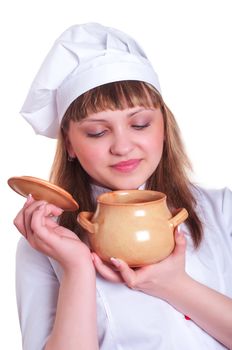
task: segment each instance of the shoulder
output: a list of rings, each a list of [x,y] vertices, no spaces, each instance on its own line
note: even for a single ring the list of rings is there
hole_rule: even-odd
[[[52,278],[57,279],[54,267],[51,260],[48,257],[31,247],[27,240],[23,236],[19,241],[17,246],[16,255],[16,271],[17,277],[24,278],[22,279],[29,278],[39,282],[40,278],[48,278],[48,277]]]
[[[232,234],[232,191],[227,187],[219,189],[208,189],[196,186],[192,189],[197,202],[197,209],[202,216],[203,214],[203,219],[209,220],[212,222],[217,223],[220,227],[224,227],[229,234]]]
[[[222,212],[223,213],[227,213],[228,209],[231,213],[232,203],[232,191],[228,188],[227,187],[219,189],[208,189],[197,186],[196,185],[193,189],[194,194],[197,200],[197,202],[203,203],[213,208]]]

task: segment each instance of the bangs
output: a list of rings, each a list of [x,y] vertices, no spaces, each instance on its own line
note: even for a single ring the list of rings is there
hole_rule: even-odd
[[[90,114],[108,110],[122,110],[128,108],[132,108],[136,106],[142,106],[147,108],[152,107],[160,107],[163,105],[161,96],[155,89],[155,88],[146,83],[137,81],[121,81],[103,85],[92,89],[78,97],[78,98],[71,103],[64,116],[62,125],[64,128],[65,121],[71,120],[76,121],[80,121]]]

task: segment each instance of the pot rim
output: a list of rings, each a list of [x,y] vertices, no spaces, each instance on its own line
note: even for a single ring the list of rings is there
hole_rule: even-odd
[[[158,204],[165,201],[167,197],[163,192],[156,191],[152,190],[114,190],[116,191],[107,192],[100,194],[97,198],[97,203],[101,204],[105,204],[111,206],[131,206],[131,205],[135,206],[148,205],[152,203],[153,204]],[[118,194],[125,195],[132,193],[137,193],[138,191],[143,193],[145,192],[148,194],[155,194],[161,196],[161,198],[156,199],[152,200],[137,202],[139,203],[123,202],[109,202],[103,197],[113,196]]]

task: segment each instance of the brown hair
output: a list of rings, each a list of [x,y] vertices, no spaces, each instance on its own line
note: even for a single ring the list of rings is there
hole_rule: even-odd
[[[134,81],[123,81],[107,84],[95,88],[85,93],[72,102],[65,114],[62,123],[58,140],[56,152],[51,172],[50,180],[70,192],[80,205],[80,210],[94,211],[96,205],[91,192],[91,184],[89,176],[82,167],[77,159],[72,162],[69,161],[65,145],[65,134],[69,127],[69,120],[78,121],[84,118],[90,113],[96,113],[103,110],[110,109],[112,110],[128,108],[136,106],[151,107],[151,101],[153,107],[159,107],[162,112],[164,120],[164,136],[165,138],[163,152],[161,160],[153,175],[147,180],[146,189],[150,189],[163,192],[167,194],[167,201],[169,208],[178,208],[183,207],[187,209],[189,216],[186,223],[190,230],[195,247],[198,247],[202,238],[202,224],[195,210],[196,202],[192,192],[193,185],[189,179],[189,173],[192,169],[181,139],[179,128],[172,113],[165,104],[160,94],[150,85],[142,82]],[[77,213],[63,212],[59,223],[77,232],[78,226],[76,219]]]

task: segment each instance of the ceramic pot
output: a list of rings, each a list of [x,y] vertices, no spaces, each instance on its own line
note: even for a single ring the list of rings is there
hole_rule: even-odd
[[[119,258],[127,262],[129,266],[136,267],[158,262],[168,256],[172,251],[174,247],[174,229],[188,217],[186,209],[182,208],[177,210],[175,215],[173,216],[167,205],[165,194],[160,192],[148,190],[124,190],[105,193],[97,197],[97,207],[95,213],[91,212],[80,212],[77,219],[82,227],[87,231],[91,248],[95,252],[105,261],[109,262],[111,257]]]

